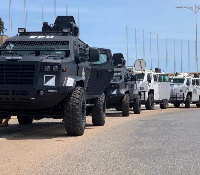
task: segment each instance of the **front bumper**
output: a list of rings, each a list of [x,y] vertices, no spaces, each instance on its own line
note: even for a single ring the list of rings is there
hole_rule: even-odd
[[[66,97],[67,94],[73,91],[72,87],[67,89],[59,88],[53,88],[35,89],[34,87],[26,86],[12,86],[5,87],[7,86],[1,87],[0,85],[0,111],[26,111],[30,110],[32,111],[36,110],[43,109],[55,106]]]
[[[172,93],[170,94],[170,98],[169,102],[172,103],[177,103],[177,102],[181,103],[185,102],[185,94],[183,93]]]

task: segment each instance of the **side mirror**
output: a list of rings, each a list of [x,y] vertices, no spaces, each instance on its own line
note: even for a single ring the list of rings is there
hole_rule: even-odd
[[[96,48],[90,48],[89,53],[89,61],[92,62],[98,62],[100,59],[100,51]]]
[[[150,84],[151,82],[151,78],[148,78],[147,80]]]
[[[78,27],[74,27],[74,34],[75,36],[79,36],[79,28]]]
[[[131,81],[137,81],[137,79],[136,75],[131,75]]]

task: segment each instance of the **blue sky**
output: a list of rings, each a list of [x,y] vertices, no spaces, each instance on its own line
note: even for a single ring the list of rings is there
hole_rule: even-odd
[[[200,5],[200,1],[194,0],[100,0],[96,1],[92,0],[57,0],[57,15],[66,15],[66,3],[68,6],[68,14],[74,16],[77,21],[78,9],[80,9],[80,38],[91,46],[110,48],[114,53],[122,52],[126,56],[126,25],[128,26],[129,34],[129,65],[132,66],[136,58],[135,54],[136,50],[135,45],[135,28],[137,28],[137,46],[138,58],[143,58],[143,29],[145,32],[145,57],[147,64],[147,68],[150,68],[150,31],[152,34],[152,46],[153,68],[157,67],[158,63],[156,34],[159,34],[160,66],[162,69],[166,71],[166,54],[165,37],[168,36],[168,47],[169,61],[168,72],[174,72],[173,58],[174,59],[173,39],[176,38],[176,71],[180,71],[181,46],[180,42],[182,38],[183,42],[183,71],[188,72],[188,40],[190,40],[190,71],[195,71],[195,17],[191,10],[183,9],[176,9],[177,6],[194,6],[194,4]],[[27,14],[28,16],[27,27],[29,31],[40,31],[42,26],[41,11],[41,0],[27,0]],[[12,0],[12,35],[17,35],[17,27],[24,27],[24,0]],[[48,21],[50,23],[54,23],[54,0],[44,0],[44,21]],[[0,0],[0,17],[2,17],[5,23],[5,28],[9,28],[8,15],[8,0]],[[200,25],[200,11],[199,16],[198,25]],[[5,33],[9,36],[9,31]],[[200,37],[200,30],[199,32],[199,39]],[[200,46],[199,49],[200,54]]]

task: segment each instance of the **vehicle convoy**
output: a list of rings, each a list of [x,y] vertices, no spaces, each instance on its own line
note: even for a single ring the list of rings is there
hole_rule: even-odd
[[[129,108],[133,108],[134,113],[136,114],[140,114],[141,110],[141,104],[140,97],[139,93],[137,89],[136,77],[131,70],[127,69],[125,66],[125,60],[123,56],[123,54],[119,53],[113,55],[114,65],[114,76],[110,83],[110,85],[107,91],[107,108],[114,108],[119,111],[122,111],[122,116],[129,116]]]
[[[58,16],[53,26],[48,25],[45,21],[43,25],[42,32],[26,32],[26,29],[22,28],[18,29],[19,35],[9,39],[4,43],[0,49],[0,118],[8,118],[13,115],[18,116],[18,120],[19,124],[31,124],[33,119],[38,120],[44,118],[64,119],[66,131],[68,135],[79,136],[84,133],[86,120],[86,92],[91,73],[91,63],[99,61],[100,55],[99,49],[91,48],[85,43],[79,39],[79,29],[75,23],[74,17],[70,16]]]
[[[178,72],[176,75],[171,78],[171,85],[170,83],[171,88],[170,99],[170,103],[174,104],[175,107],[179,107],[183,102],[185,104],[185,108],[190,108],[190,105],[191,103],[196,104],[197,107],[200,107],[200,80],[199,75],[195,74],[194,77],[191,76],[186,73],[182,73],[178,74]]]
[[[93,62],[91,66],[91,72],[88,83],[86,93],[87,93],[86,97],[87,101],[87,115],[91,115],[92,117],[92,121],[94,126],[102,126],[105,124],[106,106],[106,92],[114,73],[114,69],[113,65],[112,54],[110,49],[99,48],[100,54],[100,60],[96,62]]]
[[[137,78],[138,88],[139,92],[140,90],[141,98],[141,103],[144,104],[147,110],[153,110],[154,108],[154,104],[160,104],[160,108],[162,109],[166,109],[168,108],[168,104],[170,97],[170,88],[169,75],[161,72],[161,69],[156,68],[154,72],[154,70],[146,70],[146,62],[142,59],[138,59],[140,60],[136,60],[134,67],[135,67],[135,71],[134,72]]]

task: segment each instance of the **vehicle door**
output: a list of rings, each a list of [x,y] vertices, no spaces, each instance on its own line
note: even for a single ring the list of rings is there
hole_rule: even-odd
[[[200,78],[196,79],[197,93],[197,97],[198,99],[196,100],[200,101],[200,79],[198,79]]]
[[[159,100],[168,99],[170,98],[170,87],[169,76],[166,74],[160,74],[159,77],[158,82],[159,80]]]
[[[196,79],[192,79],[192,101],[198,101],[197,88],[196,83]]]
[[[87,90],[87,94],[90,95],[101,95],[106,89],[109,85],[113,77],[114,73],[113,67],[112,58],[110,58],[109,54],[105,52],[101,52],[100,57],[100,61],[93,63],[92,62],[91,69],[91,73],[88,84]]]
[[[159,93],[159,87],[158,76],[155,74],[152,73],[148,75],[149,77],[149,81],[151,77],[151,87],[150,88],[154,90],[154,99],[155,101],[159,100],[160,93],[159,95],[158,91]]]
[[[90,66],[90,62],[88,62],[89,58],[88,56],[88,52],[86,47],[83,43],[82,46],[80,43],[78,47],[77,46],[78,50],[78,57],[79,61],[78,68],[78,72],[77,72],[79,77],[83,77],[82,78],[85,84],[85,90],[86,90],[89,79],[91,72]]]

